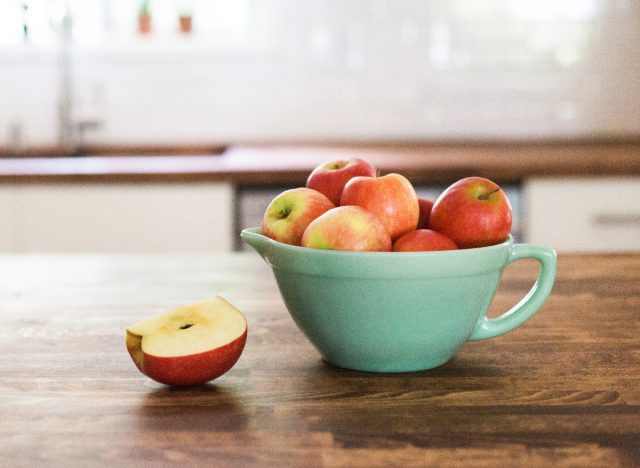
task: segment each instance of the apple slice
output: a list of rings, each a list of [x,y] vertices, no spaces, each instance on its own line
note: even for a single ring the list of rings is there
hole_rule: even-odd
[[[143,374],[161,383],[177,386],[197,385],[217,378],[233,367],[243,351],[247,336],[247,322],[242,313],[221,297],[217,296],[176,309],[132,325],[126,328],[126,347],[135,364]]]

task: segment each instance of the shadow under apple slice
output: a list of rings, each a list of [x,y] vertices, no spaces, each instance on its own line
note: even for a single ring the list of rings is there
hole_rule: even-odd
[[[232,431],[239,431],[245,429],[248,422],[247,405],[237,393],[218,384],[206,383],[201,385],[189,387],[172,387],[163,385],[153,390],[145,395],[137,412],[137,419],[138,428],[143,431],[219,431],[223,432]]]

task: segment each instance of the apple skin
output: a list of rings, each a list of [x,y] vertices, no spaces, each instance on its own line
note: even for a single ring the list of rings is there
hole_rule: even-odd
[[[261,227],[261,233],[266,236],[277,241],[293,245],[300,245],[302,236],[308,224],[319,216],[335,206],[328,198],[318,191],[308,188],[294,188],[283,192],[274,198],[266,208]]]
[[[512,209],[509,201],[503,190],[495,183],[487,179],[479,177],[469,177],[460,180],[448,187],[436,200],[432,209],[429,222],[429,228],[445,235],[453,240],[459,248],[472,248],[493,245],[504,241],[509,235],[512,224]]]
[[[331,209],[310,223],[304,233],[301,246],[319,249],[356,251],[390,251],[392,245],[391,238],[381,221],[372,213],[358,206],[344,206]]]
[[[434,200],[429,199],[421,197],[418,197],[419,209],[419,221],[418,219],[417,229],[427,229],[429,225],[429,219],[434,202]]]
[[[395,241],[393,245],[393,252],[433,251],[452,250],[457,250],[458,248],[454,241],[443,234],[429,229],[420,229],[410,232],[404,235]]]
[[[374,166],[365,160],[358,158],[351,158],[326,162],[317,166],[310,174],[306,182],[306,187],[316,190],[323,194],[337,206],[339,205],[342,192],[345,185],[352,178],[358,176],[368,176],[373,177],[377,174]]]
[[[217,296],[210,299],[176,309],[170,312],[156,316],[129,326],[126,331],[126,347],[136,367],[146,376],[158,382],[173,386],[188,386],[201,384],[221,376],[233,367],[242,353],[247,339],[247,327],[246,320],[240,312],[223,299]],[[183,326],[188,323],[188,327]]]
[[[217,349],[187,356],[173,357],[161,357],[150,355],[145,355],[140,348],[140,337],[127,332],[127,348],[137,368],[146,376],[160,383],[172,386],[187,386],[198,385],[220,377],[233,367],[242,353],[247,339],[247,329],[243,335],[231,342]]]
[[[354,205],[359,206],[373,213],[384,224],[393,241],[408,232],[416,229],[419,216],[419,205],[416,193],[412,185],[404,176],[392,173],[381,177],[370,177],[360,176],[352,178],[346,185],[343,191],[340,203],[343,206]]]

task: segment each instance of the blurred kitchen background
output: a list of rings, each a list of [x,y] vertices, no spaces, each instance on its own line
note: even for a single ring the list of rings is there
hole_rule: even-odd
[[[3,0],[0,4],[0,252],[52,251],[223,251],[241,248],[237,234],[240,228],[257,225],[269,200],[283,189],[303,184],[307,173],[320,161],[356,154],[372,160],[385,171],[405,173],[421,195],[433,197],[460,176],[486,175],[505,187],[515,210],[514,234],[521,241],[550,244],[560,250],[640,250],[640,2],[633,0],[348,0],[147,0]]]

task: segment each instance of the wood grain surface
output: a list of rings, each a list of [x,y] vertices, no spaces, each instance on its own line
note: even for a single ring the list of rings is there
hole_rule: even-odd
[[[541,311],[517,331],[492,340],[467,343],[450,363],[434,370],[403,374],[373,374],[343,370],[325,363],[297,329],[283,305],[268,267],[254,253],[218,255],[0,255],[0,467],[166,466],[461,466],[640,466],[640,255],[560,255],[558,277],[554,292]],[[215,382],[192,388],[174,389],[152,382],[137,371],[124,348],[124,327],[140,319],[218,293],[244,311],[250,327],[246,349],[235,367]],[[516,303],[531,286],[537,266],[524,260],[508,267],[491,310],[494,315]]]

